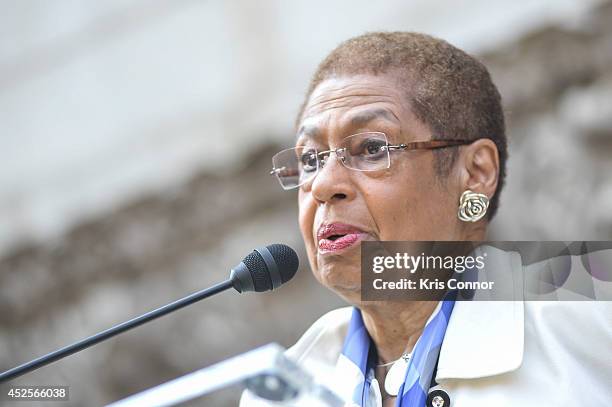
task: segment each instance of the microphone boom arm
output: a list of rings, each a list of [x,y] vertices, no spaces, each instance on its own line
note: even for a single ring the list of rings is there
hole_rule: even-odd
[[[244,258],[242,262],[231,270],[229,279],[215,285],[192,294],[137,317],[129,320],[89,337],[1,373],[0,374],[0,383],[10,380],[94,345],[107,339],[201,300],[231,288],[233,288],[240,293],[250,291],[261,292],[275,289],[292,278],[295,274],[299,266],[299,260],[295,251],[285,244],[273,244],[255,250]]]

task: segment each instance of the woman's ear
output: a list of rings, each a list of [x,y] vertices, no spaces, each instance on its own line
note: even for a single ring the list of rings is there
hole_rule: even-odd
[[[497,188],[499,173],[499,156],[497,148],[494,142],[489,139],[484,138],[477,140],[464,148],[461,155],[464,171],[462,171],[462,183],[465,190],[469,189],[475,192],[485,194],[490,199],[494,195]]]

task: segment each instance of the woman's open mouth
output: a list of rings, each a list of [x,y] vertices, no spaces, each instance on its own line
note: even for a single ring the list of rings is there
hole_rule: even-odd
[[[351,225],[339,223],[333,223],[329,224],[324,224],[320,226],[317,234],[319,254],[338,252],[354,245],[365,237],[366,233]]]

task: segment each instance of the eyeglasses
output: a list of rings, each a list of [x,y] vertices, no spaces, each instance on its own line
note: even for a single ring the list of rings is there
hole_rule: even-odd
[[[339,148],[319,152],[313,146],[302,146],[283,150],[273,156],[272,161],[273,167],[269,174],[277,176],[283,190],[288,190],[297,188],[312,180],[329,159],[331,153],[335,153],[340,162],[347,168],[358,171],[377,171],[391,168],[390,151],[405,151],[427,149],[436,149],[469,144],[473,141],[465,140],[435,140],[411,142],[406,144],[390,145],[385,134],[381,132],[365,132],[349,136],[345,138]]]

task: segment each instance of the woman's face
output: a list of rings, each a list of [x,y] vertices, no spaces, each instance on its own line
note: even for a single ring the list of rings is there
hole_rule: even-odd
[[[299,223],[312,269],[319,282],[331,289],[353,304],[360,302],[360,258],[359,241],[370,240],[461,240],[464,227],[456,217],[459,198],[462,192],[457,171],[451,171],[449,179],[442,180],[435,174],[433,153],[428,150],[391,152],[391,168],[373,172],[361,172],[345,168],[333,153],[313,180],[299,189]],[[386,133],[390,145],[432,139],[431,131],[412,114],[403,90],[393,74],[376,76],[364,75],[349,76],[325,80],[313,92],[304,110],[298,132],[296,146],[313,145],[320,151],[338,148],[343,139],[354,134],[369,131]]]

